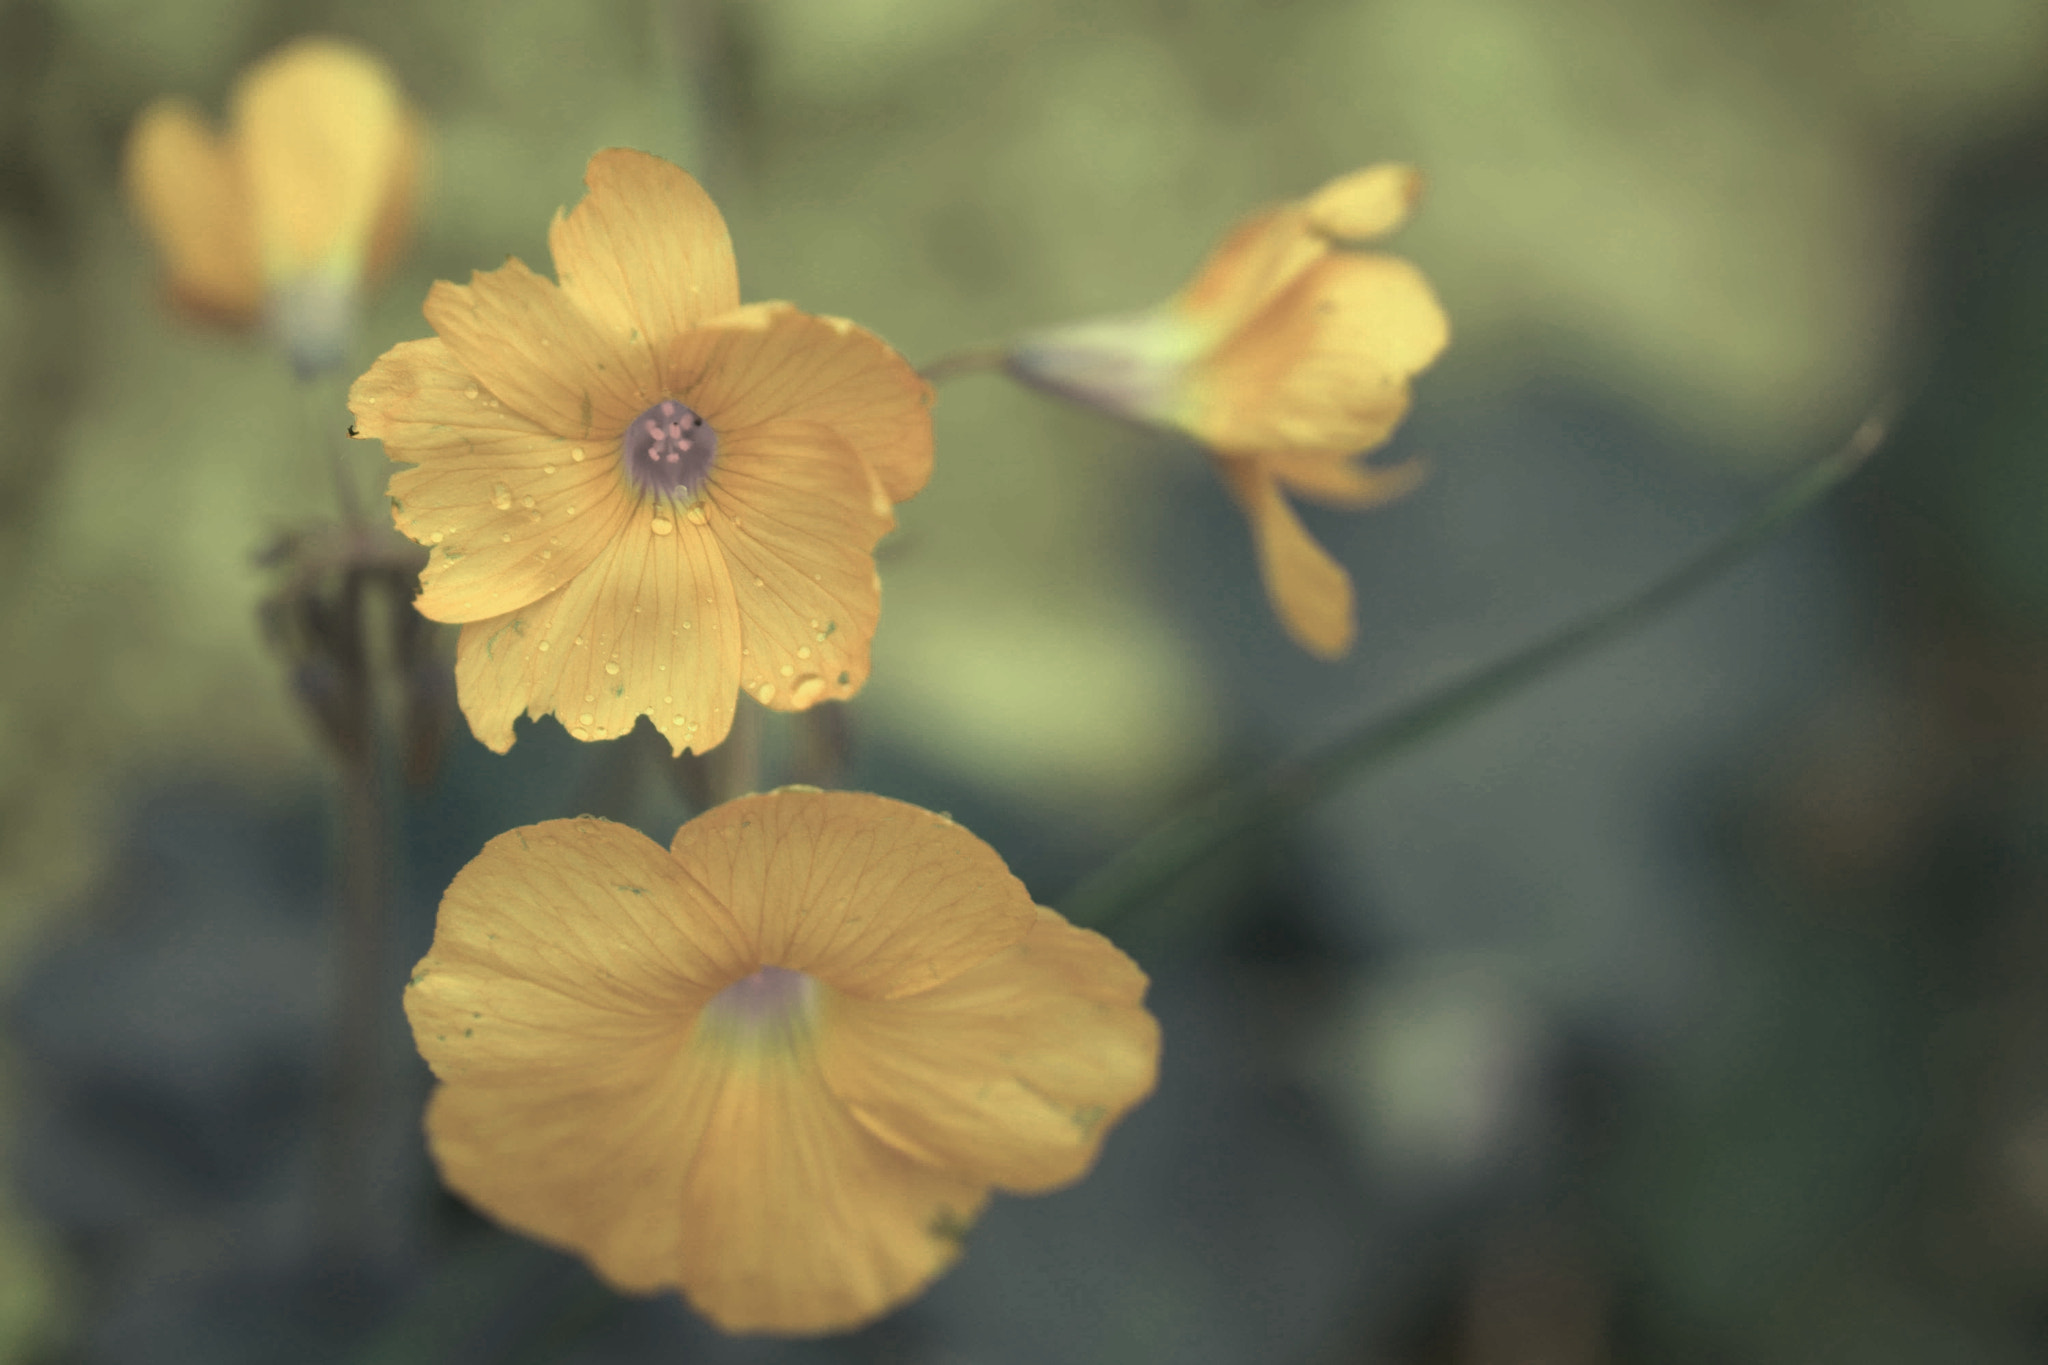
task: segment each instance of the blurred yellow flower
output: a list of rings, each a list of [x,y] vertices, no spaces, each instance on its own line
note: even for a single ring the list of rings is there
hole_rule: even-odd
[[[351,389],[357,434],[382,439],[391,458],[416,464],[390,480],[397,527],[432,550],[416,607],[433,620],[463,623],[456,670],[461,704],[477,737],[499,753],[512,746],[516,716],[555,713],[577,739],[619,738],[646,713],[677,752],[712,748],[729,732],[738,688],[778,711],[853,695],[866,679],[880,596],[871,550],[893,523],[892,505],[913,496],[930,476],[930,388],[878,337],[842,319],[808,315],[783,302],[739,306],[736,268],[724,220],[700,186],[679,168],[648,154],[614,148],[589,161],[586,197],[549,231],[559,286],[513,259],[464,286],[436,282],[423,310],[439,336],[394,346]]]
[[[1153,1088],[1159,1029],[1141,1003],[1147,978],[1107,940],[1037,906],[991,848],[944,817],[877,796],[792,788],[729,802],[683,825],[668,851],[627,827],[589,818],[547,822],[498,836],[456,877],[441,905],[433,946],[414,972],[405,1002],[418,1045],[440,1082],[427,1110],[428,1142],[447,1185],[505,1224],[584,1256],[608,1283],[634,1293],[676,1288],[724,1330],[811,1334],[849,1329],[906,1301],[949,1265],[992,1188],[1035,1194],[1073,1183],[1091,1167],[1109,1127]]]
[[[129,196],[160,250],[171,300],[190,315],[235,327],[267,319],[303,374],[329,368],[345,360],[360,285],[389,267],[409,228],[422,141],[416,122],[390,72],[375,55],[341,40],[309,36],[290,43],[243,73],[231,98],[228,132],[218,137],[192,102],[174,97],[156,100],[139,114],[124,151],[124,174]]]
[[[1369,468],[1358,457],[1387,440],[1407,410],[1410,378],[1433,362],[1448,341],[1448,322],[1427,281],[1406,260],[1345,246],[1388,234],[1402,225],[1420,192],[1420,176],[1410,167],[1382,164],[1337,178],[1309,198],[1266,210],[1236,227],[1178,296],[1142,314],[1050,329],[1025,336],[1007,349],[1006,368],[1024,382],[1145,424],[1184,431],[1214,451],[1220,473],[1251,521],[1268,595],[1291,637],[1315,655],[1333,659],[1348,651],[1356,631],[1352,587],[1348,574],[1305,532],[1282,491],[1357,509],[1378,504],[1412,489],[1422,476],[1419,465]]]

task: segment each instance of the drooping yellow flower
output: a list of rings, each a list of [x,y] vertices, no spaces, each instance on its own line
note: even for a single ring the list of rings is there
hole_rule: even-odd
[[[1007,370],[1027,383],[1146,424],[1186,432],[1214,451],[1221,476],[1250,518],[1269,597],[1290,635],[1308,651],[1329,659],[1348,652],[1356,630],[1350,576],[1306,532],[1283,494],[1287,492],[1351,508],[1371,507],[1412,489],[1422,475],[1418,465],[1370,468],[1359,458],[1388,439],[1409,406],[1409,379],[1433,362],[1448,341],[1448,321],[1424,277],[1408,261],[1347,247],[1399,228],[1420,193],[1420,176],[1411,168],[1387,163],[1337,178],[1308,199],[1267,209],[1235,228],[1180,294],[1145,313],[1040,331],[1018,340],[1006,353]]]
[[[865,682],[880,603],[872,551],[900,503],[923,487],[931,468],[930,389],[897,354],[864,328],[776,303],[742,305],[725,221],[692,177],[650,154],[612,149],[591,158],[585,198],[549,231],[559,285],[514,260],[463,285],[436,283],[423,310],[438,336],[394,346],[351,389],[357,434],[382,439],[391,458],[417,466],[392,476],[390,492],[397,528],[432,549],[416,607],[432,620],[462,623],[456,673],[462,707],[480,741],[502,753],[513,743],[516,716],[554,714],[580,740],[619,738],[645,713],[676,752],[710,749],[728,733],[739,688],[777,711],[850,696]]]
[[[360,287],[388,267],[409,228],[420,157],[419,128],[390,72],[377,57],[352,43],[310,36],[290,43],[244,72],[231,98],[227,132],[216,136],[197,107],[183,98],[161,98],[142,110],[128,139],[123,168],[130,198],[161,251],[169,297],[188,314],[234,327],[268,320],[303,373],[329,368],[344,359]]]
[[[1159,1030],[1142,1003],[1145,975],[1105,939],[1037,906],[991,848],[944,817],[877,796],[793,788],[731,801],[683,825],[668,851],[629,828],[590,818],[547,822],[498,836],[456,877],[441,905],[434,941],[405,994],[416,1041],[440,1082],[426,1112],[430,1147],[446,1184],[500,1222],[583,1256],[608,1283],[632,1293],[675,1288],[724,1330],[811,1334],[848,1329],[905,1302],[952,1262],[991,1189],[1037,1194],[1075,1182],[1090,1168],[1109,1127],[1152,1090]]]

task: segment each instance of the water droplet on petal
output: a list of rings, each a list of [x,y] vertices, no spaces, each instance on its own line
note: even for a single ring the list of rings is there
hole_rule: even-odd
[[[807,706],[816,701],[825,689],[824,680],[817,675],[808,675],[796,683],[792,696],[794,701],[800,705]]]
[[[771,683],[762,683],[759,688],[758,694],[760,701],[764,704],[771,703],[776,693],[776,686]]]
[[[579,715],[578,719],[581,724],[588,725],[593,724],[594,718],[592,713],[585,712]]]
[[[787,678],[792,677],[794,673],[793,665],[785,664],[780,667],[779,672],[782,677]]]
[[[617,675],[621,672],[620,665],[616,662],[607,662],[605,665],[605,672],[609,675]]]
[[[686,517],[694,524],[702,525],[706,523],[706,515],[701,507],[693,505],[686,509]]]
[[[674,523],[668,519],[657,517],[651,521],[650,528],[656,536],[666,536],[672,534],[674,530]]]
[[[511,495],[505,484],[500,482],[493,485],[492,504],[499,510],[509,510],[511,503]]]
[[[812,652],[809,646],[801,646],[797,652],[798,659],[810,659]]]
[[[473,400],[479,396],[479,390],[477,386],[473,384],[466,388],[465,393],[466,397]]]
[[[585,457],[585,453],[584,449],[580,447],[572,448],[572,460],[579,462],[583,461]]]

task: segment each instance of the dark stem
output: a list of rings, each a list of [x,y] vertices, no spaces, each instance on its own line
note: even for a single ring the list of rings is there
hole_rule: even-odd
[[[327,465],[338,514],[343,525],[351,532],[360,535],[367,526],[361,497],[349,460],[353,444],[342,436],[346,428],[339,415],[346,408],[333,405],[334,394],[329,384],[318,376],[303,378],[299,386],[308,446],[320,453]]]
[[[383,755],[374,684],[374,662],[367,647],[372,574],[351,570],[346,576],[342,617],[353,642],[342,703],[347,708],[334,745],[340,782],[339,919],[333,941],[337,967],[332,1043],[320,1136],[320,1222],[323,1241],[331,1252],[358,1255],[371,1251],[378,1235],[373,1179],[383,1107],[384,1019],[395,994],[383,975],[389,890],[389,819],[386,806]]]
[[[1199,863],[1249,833],[1288,820],[1347,781],[1511,695],[1537,679],[1652,620],[1721,576],[1857,470],[1883,440],[1889,413],[1882,409],[1865,420],[1841,449],[1792,476],[1753,515],[1691,559],[1628,599],[1594,614],[1384,718],[1364,724],[1318,751],[1276,763],[1250,778],[1228,784],[1158,826],[1076,885],[1058,907],[1073,922],[1098,929],[1111,925]]]
[[[1008,351],[998,345],[965,349],[949,353],[921,367],[918,372],[926,381],[935,384],[966,374],[1000,371],[1006,366]]]

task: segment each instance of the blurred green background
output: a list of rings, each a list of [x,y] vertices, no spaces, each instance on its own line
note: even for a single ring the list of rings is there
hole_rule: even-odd
[[[1133,942],[1167,995],[1223,1033],[1168,1034],[1169,1056],[1231,1059],[1272,1121],[1304,1125],[1385,1252],[1363,1250],[1262,1185],[1171,1250],[1107,1267],[1084,1331],[997,1334],[968,1288],[841,1358],[875,1360],[2020,1361],[2048,1356],[2048,536],[2048,9],[2034,0],[1290,0],[727,0],[639,2],[0,0],[0,875],[0,983],[107,932],[107,886],[150,796],[204,779],[261,804],[319,792],[326,770],[254,628],[258,548],[327,508],[285,361],[255,342],[192,331],[158,306],[154,263],[117,193],[121,138],[145,101],[175,91],[218,111],[238,68],[297,33],[340,33],[384,54],[428,122],[432,148],[415,248],[371,303],[359,362],[426,329],[417,309],[431,280],[545,255],[545,227],[596,147],[631,144],[692,169],[729,218],[745,295],[858,319],[918,362],[1025,327],[1143,306],[1173,291],[1235,218],[1376,159],[1420,164],[1429,197],[1395,245],[1438,285],[1455,333],[1400,447],[1432,460],[1432,483],[1406,505],[1357,518],[1310,516],[1357,577],[1365,626],[1354,660],[1330,670],[1295,655],[1261,602],[1243,532],[1200,454],[976,377],[942,393],[937,471],[882,557],[886,600],[873,681],[851,710],[872,786],[961,812],[1028,876],[1071,877],[1211,776],[1311,740],[1627,590],[1732,519],[1768,475],[1837,441],[1881,395],[1905,402],[1900,434],[1862,485],[1728,598],[1653,632],[1602,674],[1569,673],[1353,802],[1146,916]],[[0,1240],[0,1360],[175,1359],[94,1336],[112,1280],[18,1179]],[[1321,1257],[1329,1282],[1287,1347],[1261,1336],[1257,1289],[1205,1270],[1270,1244]],[[1175,1190],[1095,1198],[1169,1238]],[[521,730],[529,791],[545,791],[544,748],[553,722]],[[492,770],[465,733],[443,799]],[[566,794],[505,803],[503,824],[570,812]],[[32,1127],[50,1091],[19,1084],[5,1103]],[[1049,1290],[1031,1323],[1079,1312]]]

